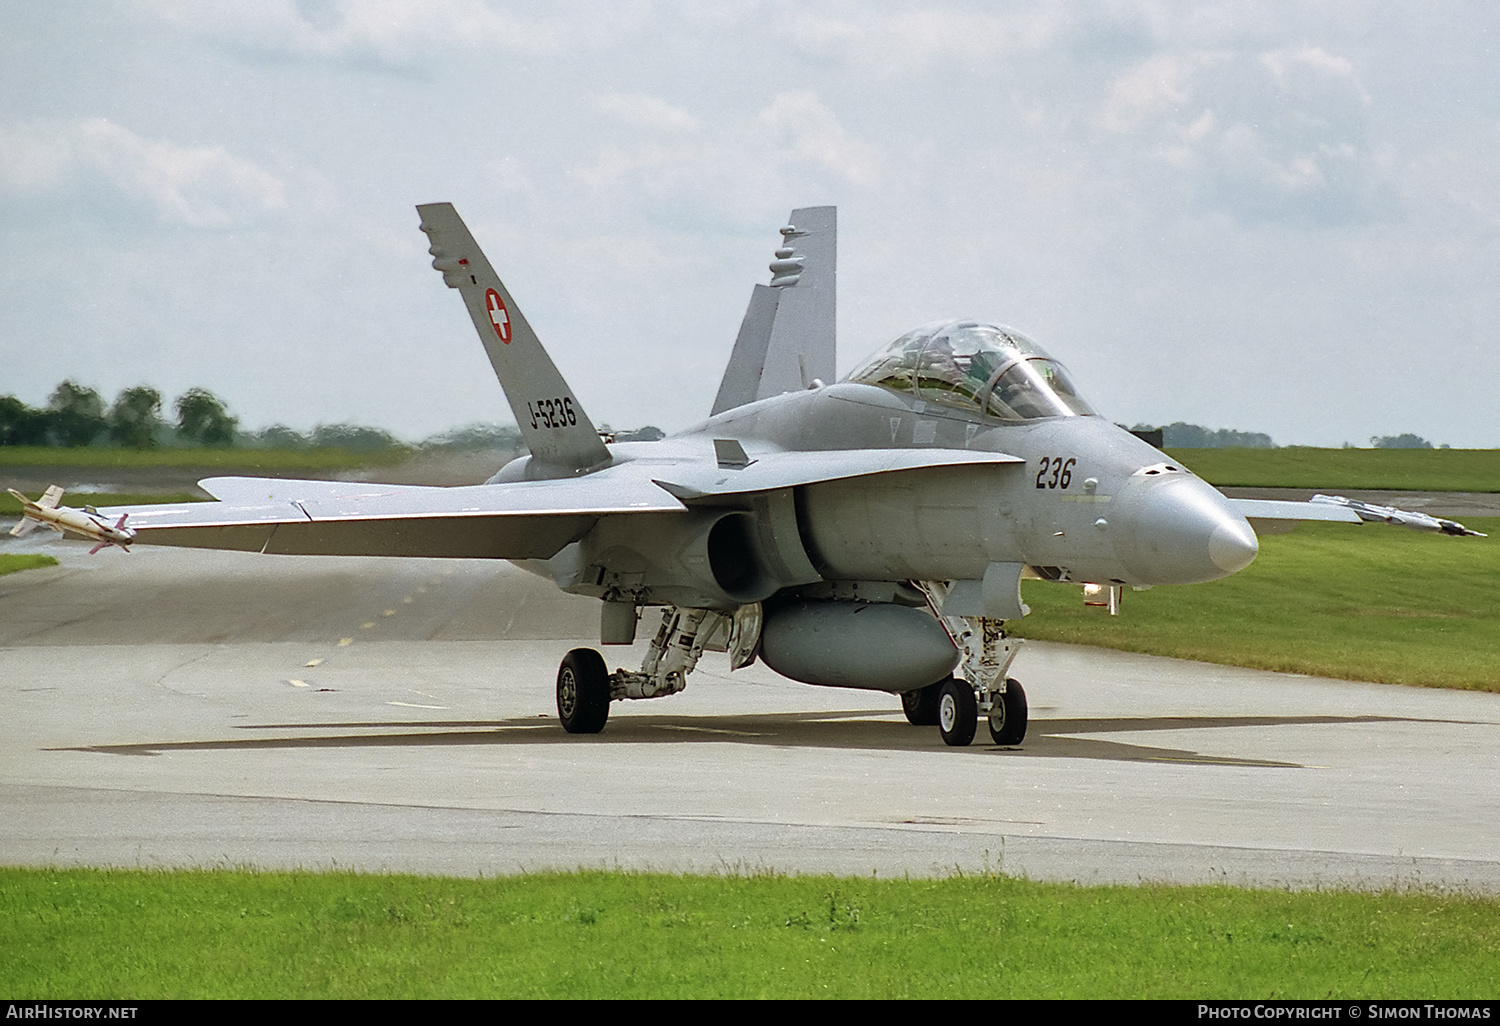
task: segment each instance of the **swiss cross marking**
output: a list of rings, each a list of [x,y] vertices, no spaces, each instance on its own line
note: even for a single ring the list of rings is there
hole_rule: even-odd
[[[503,343],[508,345],[511,340],[511,324],[507,308],[498,293],[493,289],[487,289],[485,295],[485,300],[490,320],[497,336]]]

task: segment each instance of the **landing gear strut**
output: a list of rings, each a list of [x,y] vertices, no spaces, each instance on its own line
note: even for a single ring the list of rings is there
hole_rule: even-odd
[[[1019,681],[1005,677],[1021,642],[1005,635],[1004,621],[991,618],[942,615],[941,611],[950,586],[947,582],[916,582],[928,598],[929,606],[961,654],[960,670],[962,678],[952,678],[931,687],[938,689],[938,725],[945,744],[962,747],[971,744],[976,732],[978,716],[985,715],[994,744],[1009,747],[1021,744],[1025,736],[1028,722],[1027,699]],[[926,688],[902,696],[904,710],[911,723],[919,724],[912,711],[921,707],[921,697],[931,690]]]
[[[606,724],[611,700],[658,698],[682,691],[706,646],[713,642],[744,658],[742,650],[754,651],[759,629],[758,605],[750,615],[735,615],[704,609],[685,609],[669,606],[664,609],[661,624],[647,652],[640,671],[616,670],[610,673],[600,653],[592,649],[574,649],[562,660],[557,679],[557,705],[560,722],[568,733],[599,733]]]

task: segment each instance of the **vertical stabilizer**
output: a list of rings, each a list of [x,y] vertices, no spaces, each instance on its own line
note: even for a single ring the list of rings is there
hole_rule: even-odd
[[[780,230],[783,240],[769,266],[773,277],[769,285],[756,285],[711,412],[715,414],[764,398],[807,387],[815,380],[832,382],[836,369],[836,207],[827,206],[794,209],[789,224]]]
[[[451,203],[418,205],[422,231],[430,237],[434,268],[442,272],[446,284],[459,290],[532,456],[539,461],[578,471],[606,462],[611,456],[588,417]]]

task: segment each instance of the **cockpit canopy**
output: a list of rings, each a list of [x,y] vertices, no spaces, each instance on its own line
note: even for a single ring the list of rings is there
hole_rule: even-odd
[[[875,385],[952,407],[978,411],[1006,421],[1026,421],[1050,417],[1095,415],[1093,410],[1075,388],[1065,371],[1036,343],[1012,329],[973,321],[953,321],[925,325],[906,333],[848,376],[850,382]]]

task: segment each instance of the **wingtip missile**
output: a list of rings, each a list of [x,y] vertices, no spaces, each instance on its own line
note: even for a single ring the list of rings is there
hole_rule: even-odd
[[[127,550],[135,538],[137,532],[125,526],[128,514],[122,516],[113,524],[97,512],[60,505],[62,488],[53,485],[39,500],[32,500],[14,488],[6,490],[21,503],[23,519],[12,528],[11,535],[22,538],[38,525],[44,525],[61,534],[70,533],[97,541],[90,553],[97,553],[102,547],[117,546]]]
[[[1314,503],[1344,506],[1354,511],[1365,522],[1381,522],[1409,527],[1419,530],[1442,533],[1454,536],[1468,536],[1487,537],[1484,533],[1474,531],[1455,521],[1434,517],[1424,513],[1397,509],[1340,496],[1317,494],[1310,501]]]

